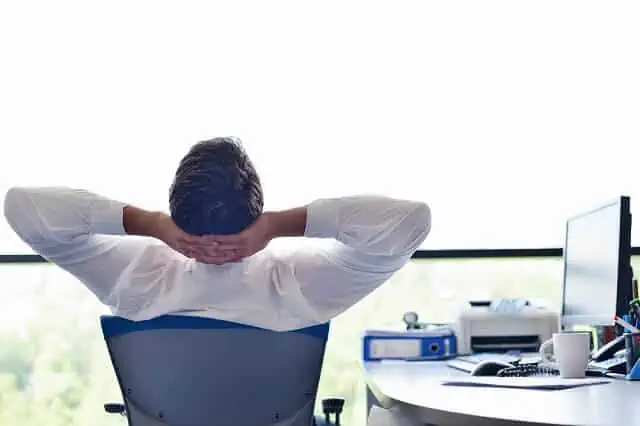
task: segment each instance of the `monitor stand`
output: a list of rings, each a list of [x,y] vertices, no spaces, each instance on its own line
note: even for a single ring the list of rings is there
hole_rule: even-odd
[[[592,351],[591,357],[593,361],[600,362],[612,358],[615,354],[617,352],[625,348],[624,336],[619,336],[610,341],[600,348],[593,352]]]

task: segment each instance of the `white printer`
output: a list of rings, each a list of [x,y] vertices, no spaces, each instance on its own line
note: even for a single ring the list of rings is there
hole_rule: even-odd
[[[551,310],[540,305],[536,306],[528,300],[518,299],[500,299],[491,301],[472,301],[461,311],[457,320],[453,326],[456,335],[458,354],[466,354],[482,352],[505,352],[509,351],[526,352],[537,352],[541,343],[551,338],[553,333],[557,332],[559,328],[559,315]]]

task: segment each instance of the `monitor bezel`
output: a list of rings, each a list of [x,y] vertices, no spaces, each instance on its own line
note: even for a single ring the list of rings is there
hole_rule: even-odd
[[[614,326],[613,313],[609,316],[589,315],[579,315],[567,316],[565,309],[565,301],[567,270],[567,252],[569,241],[569,230],[572,222],[590,215],[614,205],[619,205],[620,222],[618,253],[617,289],[616,294],[616,315],[621,316],[627,313],[629,309],[629,303],[632,299],[633,295],[632,285],[633,275],[631,264],[631,221],[630,196],[621,196],[614,200],[585,212],[575,215],[566,220],[565,229],[565,239],[563,251],[563,268],[560,325],[563,330],[569,327],[577,325],[582,326]]]

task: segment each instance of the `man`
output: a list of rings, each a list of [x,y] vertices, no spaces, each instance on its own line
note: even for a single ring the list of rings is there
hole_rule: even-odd
[[[11,188],[5,196],[5,217],[17,234],[39,254],[74,275],[117,315],[133,320],[144,320],[171,312],[210,317],[276,330],[292,330],[328,321],[354,304],[387,280],[407,262],[426,237],[430,229],[430,210],[425,203],[373,196],[354,196],[313,201],[309,205],[282,211],[264,212],[260,180],[240,141],[234,138],[217,138],[195,144],[179,164],[170,192],[170,214],[149,211],[82,190],[58,187]],[[305,237],[314,239],[294,250],[278,251],[266,246],[271,240],[280,237]]]

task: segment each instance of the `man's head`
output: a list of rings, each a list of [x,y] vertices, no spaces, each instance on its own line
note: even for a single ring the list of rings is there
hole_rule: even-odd
[[[262,212],[263,206],[263,196],[260,180],[250,160],[237,138],[221,137],[200,142],[193,146],[179,164],[170,192],[170,214],[177,226],[187,233],[194,235],[221,234],[233,234],[241,231],[253,223]]]

